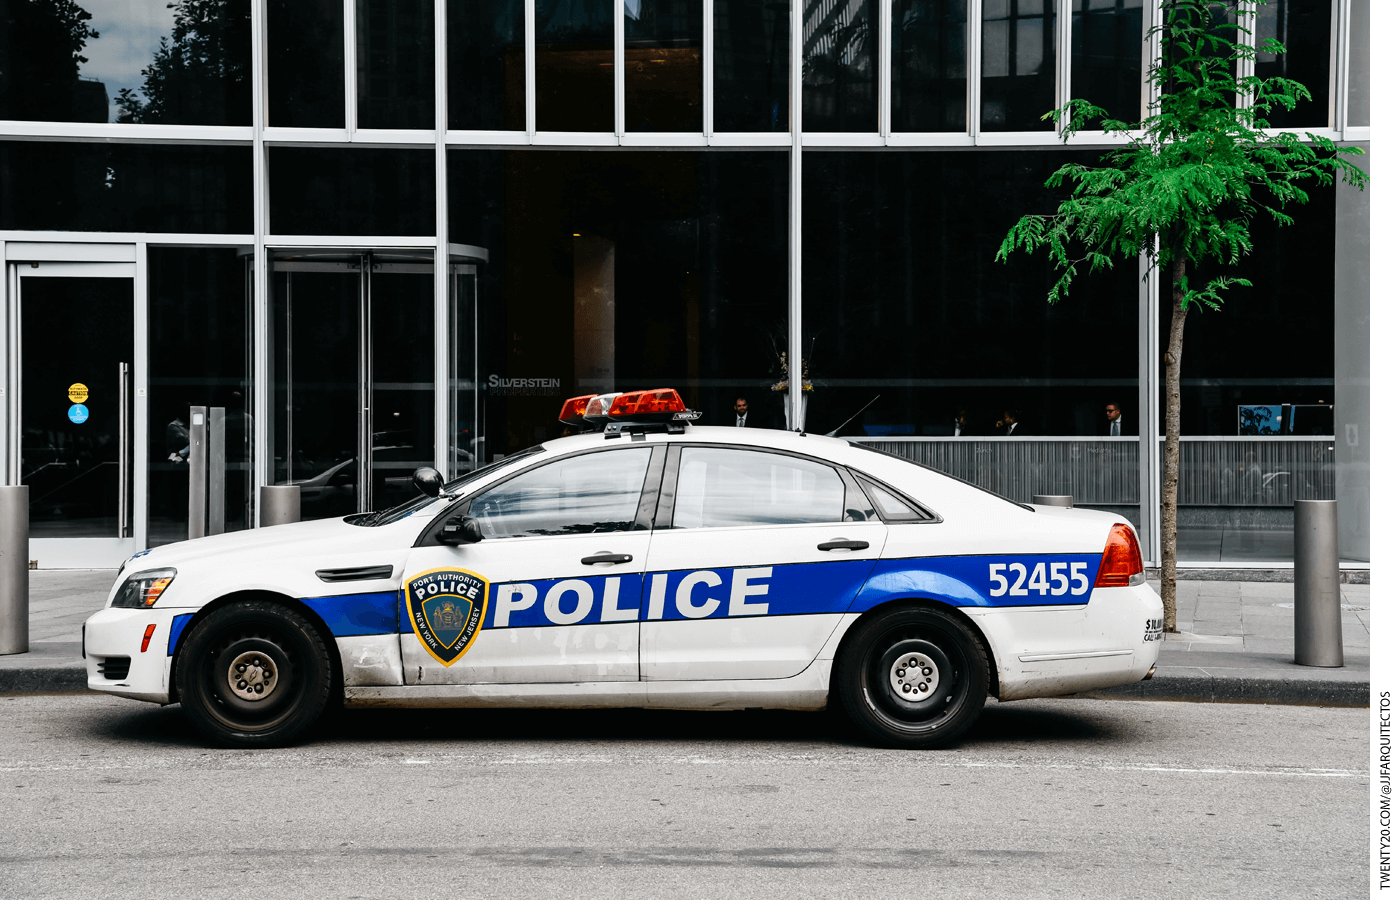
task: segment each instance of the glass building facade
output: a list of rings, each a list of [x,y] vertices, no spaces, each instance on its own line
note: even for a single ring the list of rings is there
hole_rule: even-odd
[[[833,433],[916,459],[1016,499],[1071,493],[1078,504],[1122,513],[1140,527],[1148,557],[1159,560],[1163,350],[1170,292],[1139,264],[1077,281],[1067,301],[1046,303],[1052,272],[1041,259],[992,260],[1018,215],[1055,208],[1045,179],[1065,162],[1093,162],[1113,141],[1100,131],[1063,142],[1045,113],[1078,96],[1131,123],[1148,108],[1146,33],[1161,16],[1157,0],[494,0],[0,0],[0,150],[0,242],[7,270],[0,364],[0,475],[31,490],[32,554],[41,566],[112,566],[135,551],[197,534],[254,527],[260,485],[300,484],[305,519],[398,503],[416,466],[435,465],[450,477],[563,432],[555,417],[565,397],[614,390],[675,386],[709,425],[732,425],[734,401],[747,399],[751,424]],[[1369,384],[1366,196],[1345,187],[1314,187],[1289,229],[1255,222],[1255,248],[1222,312],[1190,315],[1184,349],[1180,557],[1186,566],[1289,566],[1293,500],[1339,498],[1344,558],[1369,563]],[[1289,48],[1255,61],[1256,73],[1303,80],[1313,99],[1269,123],[1369,147],[1368,0],[1280,0],[1246,27]]]

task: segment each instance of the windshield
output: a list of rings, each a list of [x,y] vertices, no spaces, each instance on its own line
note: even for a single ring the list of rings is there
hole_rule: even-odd
[[[400,520],[426,507],[438,498],[424,496],[420,496],[412,500],[387,510],[348,517],[346,521],[352,524],[369,527],[387,524]],[[539,445],[535,445],[458,477],[444,485],[444,493],[457,494],[466,486],[520,459],[542,452],[544,448]]]

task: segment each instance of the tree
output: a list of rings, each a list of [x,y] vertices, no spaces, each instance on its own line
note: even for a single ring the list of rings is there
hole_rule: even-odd
[[[1147,39],[1157,51],[1147,79],[1154,92],[1145,121],[1131,124],[1109,119],[1105,111],[1079,99],[1047,114],[1061,126],[1065,139],[1102,119],[1104,131],[1128,139],[1126,144],[1103,155],[1103,166],[1063,165],[1045,184],[1054,189],[1071,182],[1073,190],[1052,215],[1025,215],[1007,232],[995,259],[1005,262],[1013,251],[1046,251],[1059,276],[1047,295],[1052,304],[1065,298],[1076,274],[1086,262],[1091,273],[1144,256],[1150,261],[1148,278],[1163,270],[1170,273],[1172,312],[1165,363],[1165,472],[1162,501],[1162,594],[1168,631],[1176,631],[1176,529],[1181,400],[1180,380],[1184,327],[1189,312],[1219,309],[1227,288],[1250,286],[1246,279],[1224,275],[1203,284],[1191,280],[1204,264],[1219,264],[1226,272],[1251,250],[1250,223],[1261,213],[1283,226],[1292,224],[1286,205],[1307,202],[1306,182],[1329,185],[1338,174],[1347,184],[1364,187],[1366,174],[1342,156],[1364,152],[1358,148],[1340,148],[1321,135],[1267,134],[1269,113],[1275,109],[1293,110],[1300,99],[1312,99],[1306,87],[1294,80],[1238,75],[1238,64],[1256,56],[1246,25],[1263,0],[1164,0],[1162,25],[1152,28]],[[1258,50],[1283,54],[1283,44],[1269,39]]]
[[[249,4],[240,0],[178,0],[167,5],[175,11],[171,37],[162,39],[151,64],[142,70],[144,81],[140,94],[123,87],[116,100],[120,122],[218,125],[251,123],[251,16]]]

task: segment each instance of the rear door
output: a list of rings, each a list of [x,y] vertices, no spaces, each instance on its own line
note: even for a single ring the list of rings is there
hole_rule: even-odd
[[[625,445],[544,462],[457,504],[447,515],[468,515],[478,521],[484,540],[460,546],[442,546],[429,536],[410,552],[401,596],[402,646],[406,684],[524,683],[634,681],[638,679],[638,618],[656,489],[661,477],[664,447]],[[421,626],[414,628],[415,609],[410,594],[417,600]],[[438,643],[451,649],[445,664]]]
[[[782,678],[796,675],[809,666],[879,559],[887,527],[876,519],[851,477],[836,467],[815,459],[749,447],[671,444],[648,560],[641,639],[641,676],[646,682]]]

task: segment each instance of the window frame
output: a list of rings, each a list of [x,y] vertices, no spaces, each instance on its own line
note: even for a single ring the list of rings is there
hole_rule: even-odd
[[[839,525],[844,522],[858,521],[849,515],[851,489],[859,486],[841,464],[817,457],[786,450],[745,444],[678,441],[667,444],[671,450],[668,455],[659,493],[653,528],[654,531],[696,531],[712,529],[676,529],[673,524],[681,454],[686,448],[735,450],[789,457],[832,469],[843,484],[842,518],[830,522],[774,523],[783,526]],[[733,528],[768,527],[763,525],[750,524],[716,527]],[[871,503],[870,508],[877,508]]]
[[[426,528],[422,530],[412,546],[416,548],[439,546],[434,537],[449,517],[465,515],[476,498],[519,477],[549,465],[578,457],[638,448],[631,443],[617,446],[595,447],[549,457],[484,485],[457,499],[434,517]],[[645,447],[652,452],[642,484],[641,494],[632,527],[628,531],[651,531],[657,505],[657,495],[667,458],[667,446],[663,444],[649,444]],[[524,539],[569,537],[574,535],[535,535]],[[491,540],[506,540],[523,539],[516,536]]]

